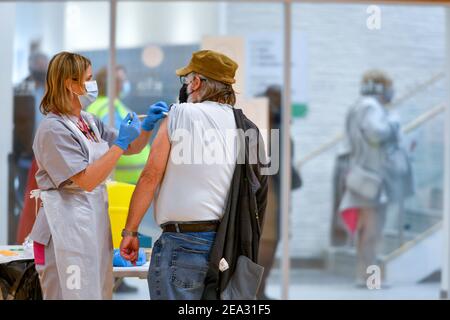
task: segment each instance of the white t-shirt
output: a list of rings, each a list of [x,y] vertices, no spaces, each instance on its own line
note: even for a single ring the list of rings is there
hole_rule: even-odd
[[[171,145],[171,149],[164,177],[155,200],[155,219],[159,225],[168,222],[180,222],[217,220],[222,218],[225,204],[235,167],[236,159],[236,140],[232,138],[236,131],[236,124],[231,106],[207,101],[202,103],[186,103],[173,105],[168,115],[168,133]]]

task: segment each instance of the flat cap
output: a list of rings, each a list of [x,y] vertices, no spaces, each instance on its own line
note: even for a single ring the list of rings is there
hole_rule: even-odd
[[[204,76],[217,81],[228,84],[233,84],[237,81],[234,79],[238,64],[234,61],[225,55],[211,50],[202,50],[193,53],[190,62],[186,67],[176,70],[176,74],[179,76],[184,76],[192,72],[198,73]]]

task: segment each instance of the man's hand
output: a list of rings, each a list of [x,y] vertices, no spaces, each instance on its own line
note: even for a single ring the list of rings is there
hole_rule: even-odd
[[[138,258],[139,248],[139,239],[136,237],[129,236],[125,236],[124,238],[123,236],[120,246],[120,253],[123,258],[129,261],[134,265],[136,265],[136,262]]]

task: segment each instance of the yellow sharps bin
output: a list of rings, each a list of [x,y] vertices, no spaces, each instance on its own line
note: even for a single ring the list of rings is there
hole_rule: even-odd
[[[109,214],[110,218],[112,235],[113,243],[114,248],[119,248],[121,240],[121,234],[122,230],[125,226],[129,207],[132,195],[135,189],[135,185],[115,181],[107,182],[107,187],[109,207]]]

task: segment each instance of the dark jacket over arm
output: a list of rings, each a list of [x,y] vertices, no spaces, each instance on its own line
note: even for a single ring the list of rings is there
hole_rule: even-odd
[[[261,170],[266,162],[264,153],[258,154],[258,148],[264,149],[264,142],[257,126],[247,118],[240,109],[234,109],[234,113],[237,127],[245,132],[250,129],[255,130],[258,134],[247,137],[244,144],[240,143],[239,152],[245,153],[245,163],[237,163],[233,176],[225,207],[224,215],[222,219],[211,251],[209,267],[206,277],[203,299],[220,299],[223,292],[235,270],[238,257],[244,255],[256,263],[258,258],[259,241],[262,233],[262,228],[267,199],[267,193],[268,187],[267,176],[261,174]],[[219,269],[219,263],[223,257],[230,267],[222,273]],[[253,152],[257,152],[257,163],[251,165],[248,161]]]

